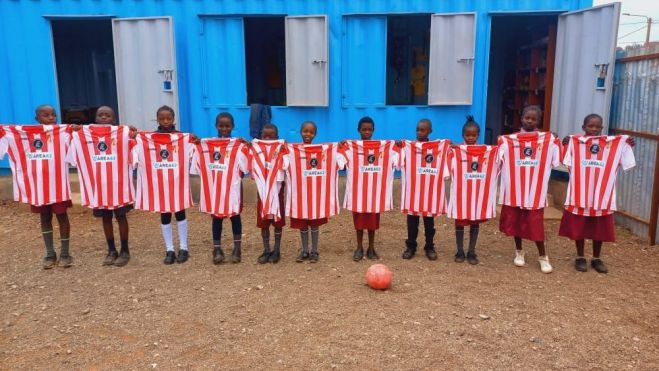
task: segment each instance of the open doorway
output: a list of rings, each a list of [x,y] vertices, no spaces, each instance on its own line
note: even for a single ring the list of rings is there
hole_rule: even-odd
[[[285,37],[285,17],[280,15],[275,17],[244,17],[245,56],[246,64],[247,104],[259,103],[274,106],[286,106],[286,60]]]
[[[99,106],[108,105],[112,107],[117,111],[117,91],[113,47],[112,27],[110,19],[100,19],[92,20],[51,20],[57,76],[58,88],[62,122],[84,124],[93,122],[96,110]]]
[[[543,110],[543,129],[548,130],[550,123],[551,104],[556,43],[556,30],[559,14],[517,15],[493,16],[491,26],[491,40],[488,82],[485,143],[495,145],[498,136],[519,131],[521,124],[520,116],[523,108],[528,105],[539,105]]]

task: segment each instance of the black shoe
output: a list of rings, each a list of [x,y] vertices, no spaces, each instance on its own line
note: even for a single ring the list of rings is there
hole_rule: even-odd
[[[275,249],[270,253],[268,261],[274,264],[278,263],[280,259],[280,251],[279,249]]]
[[[241,248],[239,247],[234,247],[233,251],[232,252],[231,259],[232,263],[240,263],[241,261]]]
[[[177,260],[178,263],[184,263],[188,260],[189,256],[189,251],[185,249],[181,249],[179,252],[179,254]]]
[[[115,251],[108,252],[108,253],[104,260],[102,265],[107,266],[115,265],[114,264],[115,262],[118,257],[118,253],[115,249]]]
[[[52,256],[48,255],[47,256],[43,258],[43,262],[42,263],[43,269],[52,269],[57,263],[57,255],[54,253]]]
[[[413,258],[415,254],[416,250],[416,249],[408,247],[407,247],[402,256],[403,259],[407,259],[408,260]]]
[[[438,257],[434,247],[427,247],[426,249],[425,247],[425,252],[426,256],[429,260],[433,261],[437,260]]]
[[[353,261],[358,262],[362,260],[364,256],[364,252],[363,248],[358,248],[354,251],[353,256]]]
[[[257,262],[260,264],[265,264],[269,261],[270,253],[269,251],[265,251],[258,257]]]
[[[318,262],[319,258],[319,254],[316,252],[311,252],[309,255],[309,260],[311,263],[315,263]]]
[[[367,258],[371,260],[378,260],[379,258],[378,254],[377,253],[374,248],[372,249],[369,248],[367,251]]]
[[[480,262],[479,261],[476,254],[474,253],[468,253],[467,255],[467,259],[470,265],[476,265]]]
[[[170,265],[174,263],[176,259],[176,256],[174,251],[167,251],[166,254],[166,256],[164,260],[164,264],[166,265]]]
[[[586,272],[587,270],[587,262],[586,258],[582,257],[579,257],[575,259],[575,269],[578,271],[582,272]]]
[[[457,252],[455,255],[454,261],[458,263],[461,263],[465,261],[465,257],[464,252]]]
[[[67,254],[68,255],[61,255],[59,261],[59,266],[63,267],[64,268],[68,268],[72,266],[73,264],[73,260],[72,256]]]
[[[215,247],[213,250],[213,263],[217,265],[223,262],[225,258],[224,254],[221,248],[219,247]]]
[[[309,253],[306,251],[301,251],[297,258],[296,257],[296,262],[302,262],[309,259]]]
[[[130,254],[127,252],[124,251],[120,252],[118,257],[117,258],[114,263],[114,266],[121,267],[125,266],[129,261],[130,259]]]
[[[604,264],[602,260],[598,258],[591,260],[591,265],[598,273],[602,273],[604,274],[608,273],[608,269],[607,268]]]

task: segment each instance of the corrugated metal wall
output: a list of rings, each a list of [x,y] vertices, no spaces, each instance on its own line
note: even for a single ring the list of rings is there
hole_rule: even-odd
[[[307,119],[315,120],[319,126],[318,142],[357,136],[356,123],[362,115],[371,115],[377,123],[375,138],[413,137],[416,121],[423,116],[434,120],[434,136],[458,140],[465,115],[472,114],[484,125],[485,115],[491,12],[565,11],[589,7],[593,2],[589,0],[561,0],[531,1],[495,0],[491,1],[471,0],[442,1],[432,0],[403,1],[399,0],[206,0],[187,1],[175,0],[148,1],[126,0],[105,1],[87,0],[0,1],[0,45],[0,69],[4,86],[0,91],[0,122],[33,122],[33,107],[43,103],[57,104],[57,85],[55,76],[49,16],[66,17],[103,16],[122,17],[173,16],[178,71],[179,107],[178,119],[183,130],[191,130],[202,136],[214,135],[214,117],[219,111],[228,110],[237,118],[236,135],[247,136],[249,109],[245,104],[245,64],[242,16],[270,14],[287,15],[328,15],[329,67],[329,107],[273,107],[273,117],[285,139],[298,140],[299,123]],[[387,106],[383,105],[386,56],[386,29],[381,15],[395,13],[451,13],[455,12],[477,12],[473,105],[459,106]]]
[[[610,123],[612,129],[620,129],[653,135],[659,137],[659,58],[654,58],[620,62],[615,65],[614,84]],[[653,205],[652,194],[653,187],[659,187],[654,181],[657,164],[657,140],[641,137],[635,137],[636,143],[634,150],[637,166],[629,171],[619,175],[617,189],[618,201],[618,208],[633,217],[626,217],[618,214],[616,219],[622,225],[628,228],[636,235],[645,237],[649,235],[648,224],[635,220],[636,218],[649,222]],[[630,49],[618,54],[618,59],[639,54],[638,50]],[[659,53],[659,47],[654,50],[645,50],[644,53]]]

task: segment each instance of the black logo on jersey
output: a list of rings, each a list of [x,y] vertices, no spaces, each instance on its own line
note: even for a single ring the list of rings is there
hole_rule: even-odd
[[[523,152],[526,158],[527,157],[531,157],[533,155],[533,151],[532,148],[528,147],[524,148]]]
[[[600,150],[600,146],[597,144],[592,144],[589,149],[592,155],[593,154],[598,154]]]
[[[170,155],[169,151],[167,149],[163,149],[160,151],[160,155],[163,160],[167,160]]]
[[[33,147],[38,150],[42,149],[43,145],[43,144],[42,140],[38,139],[35,139],[33,142]]]
[[[434,156],[431,154],[427,154],[425,157],[426,164],[427,163],[432,163],[433,159],[434,161]]]
[[[471,164],[471,167],[472,171],[477,171],[479,168],[479,163],[477,161],[473,161]]]
[[[316,168],[318,165],[318,160],[316,158],[312,158],[311,160],[310,158],[309,164],[311,168]]]
[[[107,151],[108,147],[106,143],[104,142],[99,142],[97,145],[97,149],[102,152],[103,152]]]
[[[376,160],[376,156],[372,154],[371,154],[367,156],[367,161],[369,164],[373,164],[375,161]]]
[[[213,159],[216,161],[220,161],[222,157],[222,156],[221,152],[217,151],[216,151],[214,152],[213,153]]]

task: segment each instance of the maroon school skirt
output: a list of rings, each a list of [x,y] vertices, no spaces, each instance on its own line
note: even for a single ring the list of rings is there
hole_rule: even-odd
[[[279,198],[280,220],[276,221],[273,219],[263,219],[261,216],[262,202],[259,196],[257,195],[258,200],[257,203],[257,222],[256,224],[258,228],[263,229],[267,229],[271,225],[277,228],[281,228],[285,226],[285,209],[283,192],[279,192]]]
[[[564,210],[559,229],[559,236],[566,237],[572,240],[582,240],[587,239],[605,242],[615,242],[614,214],[603,216],[583,216],[574,214]]]
[[[516,237],[537,242],[544,241],[544,209],[529,210],[516,207],[511,207],[506,205],[502,205],[500,217],[500,231],[509,236]]]
[[[305,229],[310,227],[313,228],[318,227],[328,222],[328,218],[314,219],[308,220],[310,219],[304,219],[290,218],[290,227],[294,229]]]
[[[364,213],[352,212],[354,225],[356,230],[375,230],[379,229],[380,223],[380,213]]]
[[[39,206],[30,205],[31,213],[41,213],[50,212],[56,215],[58,215],[66,213],[68,208],[71,208],[73,205],[71,200],[66,200],[68,201],[59,202],[51,204]]]
[[[481,223],[488,221],[486,220],[473,220],[459,219],[455,219],[455,227],[461,227],[478,225]]]

